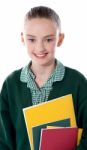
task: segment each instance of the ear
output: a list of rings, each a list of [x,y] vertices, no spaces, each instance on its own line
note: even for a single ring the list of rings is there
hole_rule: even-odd
[[[61,46],[62,43],[64,39],[64,33],[60,33],[59,36],[58,42],[57,45],[58,47]]]
[[[24,39],[24,35],[22,31],[21,34],[21,41],[24,45],[25,44]]]

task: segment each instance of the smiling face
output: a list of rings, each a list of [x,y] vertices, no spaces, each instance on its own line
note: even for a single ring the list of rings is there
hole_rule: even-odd
[[[63,35],[58,33],[60,32],[59,31],[56,23],[53,21],[49,19],[41,18],[33,18],[35,19],[28,20],[25,25],[24,27],[24,31],[25,32],[21,33],[21,37],[22,41],[26,47],[28,51],[28,53],[31,59],[33,64],[42,65],[48,65],[49,63],[53,63],[53,62],[55,58],[55,51],[56,47],[61,45],[63,39]]]

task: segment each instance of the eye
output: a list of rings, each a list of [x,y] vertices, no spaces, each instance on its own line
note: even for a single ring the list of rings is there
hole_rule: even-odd
[[[45,40],[48,42],[50,42],[54,40],[50,38]]]
[[[35,42],[35,39],[29,39],[27,40],[33,43]]]

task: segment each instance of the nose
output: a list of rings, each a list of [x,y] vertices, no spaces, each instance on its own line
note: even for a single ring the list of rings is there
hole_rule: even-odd
[[[41,53],[45,51],[45,49],[43,41],[38,41],[35,46],[35,50],[39,53]]]

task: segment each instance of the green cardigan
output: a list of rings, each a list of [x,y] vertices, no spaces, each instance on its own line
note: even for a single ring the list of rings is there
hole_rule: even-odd
[[[10,75],[8,76],[3,85],[0,96],[0,150],[30,150],[30,144],[28,138],[27,132],[22,109],[24,108],[32,105],[32,100],[30,90],[27,86],[26,83],[24,83],[20,81],[20,77],[21,69],[14,72]],[[62,81],[58,81],[54,83],[53,84],[53,88],[51,92],[50,93],[48,100],[49,100],[63,96],[68,94],[72,94],[74,103],[74,106],[77,124],[79,128],[83,128],[84,129],[80,144],[76,149],[77,150],[87,150],[87,81],[85,77],[82,74],[75,70],[67,67],[65,67],[65,75]]]

